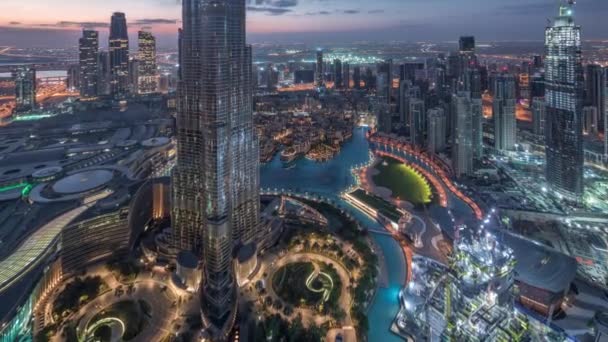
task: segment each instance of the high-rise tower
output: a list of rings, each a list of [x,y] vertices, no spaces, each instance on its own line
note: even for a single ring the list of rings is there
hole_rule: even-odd
[[[112,15],[111,20],[109,43],[110,71],[111,71],[111,92],[115,99],[124,99],[127,95],[129,87],[129,44],[126,18],[124,13],[117,12]]]
[[[138,36],[139,56],[137,88],[139,94],[147,94],[156,92],[158,87],[158,78],[156,58],[156,40],[152,33],[144,31],[139,31]]]
[[[20,113],[32,111],[36,108],[36,70],[30,66],[20,66],[13,73],[13,77],[15,84],[15,89],[16,103],[15,112]]]
[[[495,144],[495,149],[499,151],[507,151],[515,149],[516,139],[516,81],[513,75],[504,73],[495,77],[493,89],[494,90],[493,112]]]
[[[321,50],[317,50],[316,57],[316,87],[320,87],[324,86],[324,66],[323,51]]]
[[[98,99],[99,87],[99,65],[98,61],[99,43],[99,34],[97,31],[89,30],[83,30],[82,36],[79,40],[79,58],[80,80],[80,96],[82,101],[90,101]]]
[[[546,56],[545,60],[546,122],[545,134],[546,146],[546,177],[550,188],[565,196],[574,199],[579,199],[583,192],[583,133],[581,113],[584,84],[583,76],[580,26],[575,25],[573,17],[572,1],[560,5],[559,14],[554,20],[552,25],[547,27],[545,40]]]
[[[203,279],[201,289],[201,306],[204,324],[214,341],[223,341],[233,325],[236,313],[237,290],[233,268],[235,248],[254,240],[258,236],[259,206],[259,150],[257,136],[254,129],[252,106],[252,64],[251,47],[246,44],[245,0],[183,0],[183,27],[180,44],[181,77],[178,86],[177,141],[178,161],[173,173],[173,241],[176,248],[195,252],[201,259],[203,266]]]

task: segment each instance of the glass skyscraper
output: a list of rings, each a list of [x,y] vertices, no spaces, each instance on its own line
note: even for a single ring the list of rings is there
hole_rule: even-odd
[[[582,120],[581,116],[584,85],[581,50],[581,38],[580,27],[574,24],[572,5],[574,0],[569,0],[566,4],[560,6],[559,15],[546,30],[545,46],[546,50],[545,66],[546,106],[545,136],[546,142],[546,176],[549,187],[560,194],[573,199],[579,199],[583,192],[583,164],[584,160]]]
[[[124,13],[117,12],[112,15],[111,20],[109,43],[110,71],[111,71],[111,92],[115,99],[124,99],[128,93],[129,83],[129,45],[126,18]]]
[[[139,31],[138,34],[139,56],[137,89],[139,94],[147,94],[156,92],[158,87],[158,78],[156,56],[156,40],[152,33],[144,31]]]
[[[203,269],[201,304],[204,324],[213,341],[224,340],[235,321],[237,294],[233,265],[235,248],[257,239],[259,223],[259,150],[257,136],[254,129],[252,106],[252,64],[251,47],[246,44],[245,0],[183,0],[183,29],[180,36],[181,70],[178,88],[179,104],[177,118],[178,162],[173,174],[173,238],[176,249],[192,251],[201,258]]]
[[[99,45],[99,32],[92,30],[83,30],[82,36],[79,40],[79,58],[80,80],[80,94],[81,100],[85,101],[96,100],[98,97],[99,89],[99,65],[98,61]]]

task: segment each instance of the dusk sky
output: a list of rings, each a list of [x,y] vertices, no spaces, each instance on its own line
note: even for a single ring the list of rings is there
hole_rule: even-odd
[[[248,18],[251,41],[272,41],[335,42],[373,39],[410,41],[431,40],[455,40],[460,34],[475,34],[479,40],[542,40],[546,19],[555,15],[559,0],[310,0],[250,0]],[[145,27],[151,29],[159,38],[160,44],[170,45],[175,37],[181,13],[181,0],[2,0],[2,9],[0,16],[0,45],[66,46],[75,44],[74,38],[83,26],[95,27],[101,31],[105,31],[113,10],[126,12],[132,32]],[[583,25],[584,39],[599,39],[608,38],[608,25],[605,19],[608,15],[608,0],[580,0],[576,7],[578,24]]]

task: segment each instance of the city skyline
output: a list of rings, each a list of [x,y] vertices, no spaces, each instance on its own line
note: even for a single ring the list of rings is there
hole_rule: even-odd
[[[558,0],[535,0],[531,2],[517,1],[507,4],[500,1],[483,2],[478,0],[469,0],[458,4],[441,0],[429,2],[414,0],[404,3],[388,0],[383,0],[372,3],[338,0],[324,1],[318,0],[256,1],[250,0],[248,4],[248,16],[249,40],[253,42],[274,41],[286,42],[291,41],[321,44],[334,41],[377,40],[385,41],[454,40],[454,31],[477,36],[481,40],[541,40],[548,13],[556,12]],[[180,15],[181,0],[144,0],[125,3],[116,0],[104,1],[91,1],[84,4],[73,1],[64,1],[49,8],[40,0],[28,0],[28,7],[15,0],[8,0],[3,4],[6,9],[0,16],[0,45],[48,45],[67,46],[72,45],[74,35],[83,28],[101,30],[102,38],[108,29],[111,12],[120,11],[127,13],[130,34],[135,36],[137,31],[143,28],[157,34],[161,46],[176,45],[177,29],[181,26]],[[577,5],[576,14],[580,21],[585,23],[585,39],[605,39],[605,26],[600,18],[608,12],[608,4],[600,0],[586,0]]]

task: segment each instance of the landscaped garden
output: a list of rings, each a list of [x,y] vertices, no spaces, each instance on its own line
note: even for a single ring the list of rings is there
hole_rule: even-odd
[[[107,286],[99,276],[96,277],[76,278],[71,282],[67,284],[61,293],[57,297],[54,302],[53,311],[53,315],[57,321],[68,315],[76,310],[81,306],[87,303],[98,296]]]
[[[143,301],[125,300],[114,304],[104,310],[92,318],[87,328],[87,339],[96,337],[103,341],[108,336],[112,336],[113,329],[118,329],[122,341],[129,341],[134,339],[137,335],[143,331],[151,317],[151,309],[149,304]]]
[[[415,205],[423,204],[427,204],[431,202],[432,194],[432,188],[424,177],[418,172],[411,167],[397,160],[390,158],[383,158],[379,164],[375,168],[380,172],[372,177],[375,185],[389,189],[392,193],[392,197],[401,200],[408,201]]]

